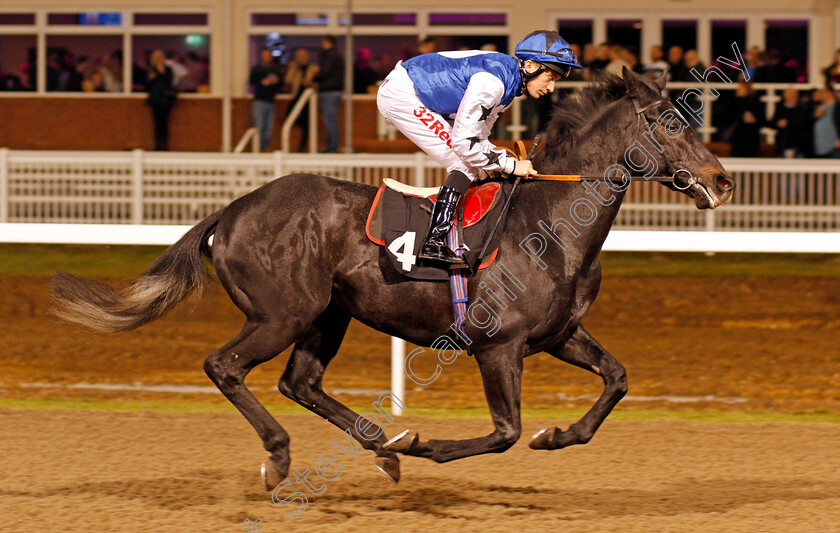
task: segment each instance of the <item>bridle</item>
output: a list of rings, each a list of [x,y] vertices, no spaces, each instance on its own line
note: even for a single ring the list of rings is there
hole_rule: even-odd
[[[683,168],[683,161],[678,161],[672,162],[665,160],[666,165],[675,170],[669,180],[658,178],[668,178],[666,177],[657,177],[643,178],[649,181],[666,181],[672,183],[677,190],[685,190],[690,188],[698,182],[691,172]],[[670,100],[666,97],[659,98],[644,106],[641,106],[636,98],[630,97],[635,109],[635,113],[638,119],[635,137],[638,141],[642,128],[650,132],[650,122],[645,114],[647,110],[657,107],[664,103],[670,103]],[[682,187],[676,184],[678,176],[683,173],[687,175],[685,181],[686,185]],[[675,111],[677,109],[672,107]]]

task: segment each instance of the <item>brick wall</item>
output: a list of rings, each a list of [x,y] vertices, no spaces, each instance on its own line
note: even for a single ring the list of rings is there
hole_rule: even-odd
[[[0,147],[15,149],[50,150],[129,150],[138,148],[150,150],[154,147],[153,124],[150,108],[139,98],[50,98],[0,98]],[[222,99],[197,99],[181,98],[173,109],[170,120],[170,149],[174,151],[220,151],[222,142]],[[376,134],[376,105],[372,100],[354,103],[354,137],[358,139],[374,139]],[[251,123],[250,99],[233,99],[233,145],[237,143]],[[279,149],[282,120],[286,116],[287,102],[278,100],[272,148]],[[299,132],[293,127],[291,143],[293,149],[299,145]],[[326,134],[320,126],[319,145],[323,146]],[[343,105],[339,115],[340,130],[344,130]]]

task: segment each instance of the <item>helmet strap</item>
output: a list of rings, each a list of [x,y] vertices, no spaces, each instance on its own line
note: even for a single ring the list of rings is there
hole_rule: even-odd
[[[541,63],[537,63],[539,66],[539,68],[533,72],[527,72],[524,66],[524,62],[521,62],[520,67],[520,73],[522,81],[522,90],[528,98],[535,98],[527,91],[527,83],[532,79],[538,76],[548,68]]]

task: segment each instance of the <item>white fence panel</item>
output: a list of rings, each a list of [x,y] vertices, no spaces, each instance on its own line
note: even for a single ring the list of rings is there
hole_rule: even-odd
[[[0,222],[40,223],[193,224],[232,201],[279,176],[297,172],[329,175],[341,179],[378,186],[386,176],[418,186],[442,185],[444,170],[423,154],[257,154],[122,152],[64,152],[0,150]],[[738,184],[732,204],[714,211],[697,211],[689,198],[655,183],[632,185],[614,227],[627,230],[818,231],[840,230],[840,165],[831,160],[745,159],[722,159],[722,163]]]

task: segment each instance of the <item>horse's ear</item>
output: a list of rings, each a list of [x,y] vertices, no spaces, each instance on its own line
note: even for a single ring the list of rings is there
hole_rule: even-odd
[[[628,95],[632,97],[640,97],[644,92],[643,88],[644,84],[634,72],[625,66],[622,66],[622,76],[626,89]]]
[[[661,74],[654,82],[661,92],[665,89],[667,81],[667,77],[669,72],[669,67],[666,67]]]

